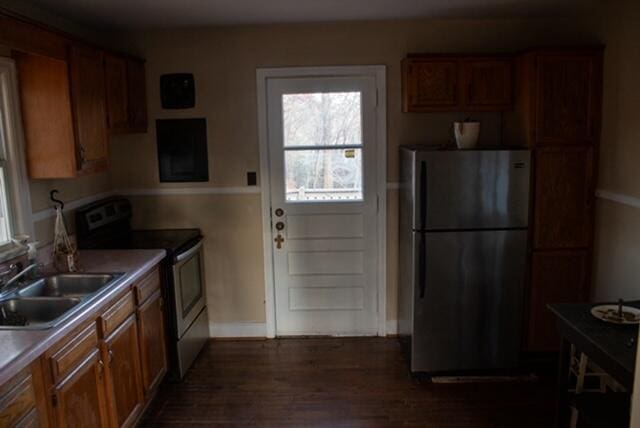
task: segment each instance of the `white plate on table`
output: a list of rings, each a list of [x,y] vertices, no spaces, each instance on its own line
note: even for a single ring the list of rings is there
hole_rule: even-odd
[[[640,324],[640,309],[633,307],[623,305],[622,308],[624,319],[619,318],[618,314],[619,312],[619,305],[615,304],[607,304],[595,306],[591,309],[591,314],[595,317],[603,321],[615,324],[624,325]]]

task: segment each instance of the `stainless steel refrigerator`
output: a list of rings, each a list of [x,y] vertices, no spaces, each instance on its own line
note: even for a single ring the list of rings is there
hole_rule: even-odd
[[[526,150],[439,150],[410,146],[401,148],[400,233],[399,335],[410,358],[411,371],[419,372],[451,372],[514,367],[518,364],[522,329],[523,296],[526,273],[530,175],[530,152]]]

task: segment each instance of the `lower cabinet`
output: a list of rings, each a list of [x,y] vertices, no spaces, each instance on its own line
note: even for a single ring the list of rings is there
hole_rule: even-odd
[[[138,324],[142,369],[142,375],[145,394],[152,392],[162,379],[167,370],[167,365],[164,322],[163,302],[159,288],[149,299],[138,308]]]
[[[131,315],[109,336],[105,339],[102,345],[103,360],[106,361],[106,379],[109,413],[114,425],[119,427],[132,425],[142,410],[144,402],[140,366],[140,355],[136,319],[135,315]]]
[[[109,427],[106,403],[106,397],[104,383],[104,366],[98,349],[94,349],[77,367],[74,371],[53,388],[52,398],[53,402],[53,413],[52,418],[57,427]]]
[[[533,252],[531,262],[531,290],[529,306],[529,324],[527,338],[527,351],[556,351],[559,347],[560,339],[556,329],[556,323],[555,318],[546,306],[550,303],[579,302],[588,300],[589,260],[589,250],[564,250],[556,251]]]
[[[37,426],[39,414],[38,409],[38,404],[40,385],[37,379],[33,378],[40,376],[32,368],[26,369],[5,384],[0,387],[0,427],[24,427]],[[46,424],[42,424],[39,426],[46,426]]]
[[[64,428],[69,427],[110,428],[135,426],[167,371],[167,359],[163,307],[158,269],[154,268],[124,292],[105,305],[93,318],[74,328],[69,334],[47,349],[39,359],[8,382],[0,386],[0,428],[34,426]]]

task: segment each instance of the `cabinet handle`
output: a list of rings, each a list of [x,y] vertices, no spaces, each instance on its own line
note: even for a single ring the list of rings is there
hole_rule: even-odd
[[[109,348],[108,354],[109,360],[108,358],[108,363],[111,364],[114,358],[114,354],[112,350],[110,349]]]
[[[100,379],[102,380],[104,371],[104,363],[101,358],[98,362],[98,374]]]
[[[79,151],[80,161],[81,165],[85,164],[86,160],[85,155],[85,149],[83,145],[80,145],[79,147]]]
[[[102,335],[105,336],[107,335],[107,322],[104,318],[100,317],[100,327],[102,331]]]

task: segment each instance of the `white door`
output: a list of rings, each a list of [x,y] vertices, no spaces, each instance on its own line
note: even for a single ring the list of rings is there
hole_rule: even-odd
[[[273,262],[275,297],[276,335],[375,335],[377,331],[377,200],[380,183],[376,183],[376,82],[373,76],[341,77],[271,78],[267,80],[267,114]]]

